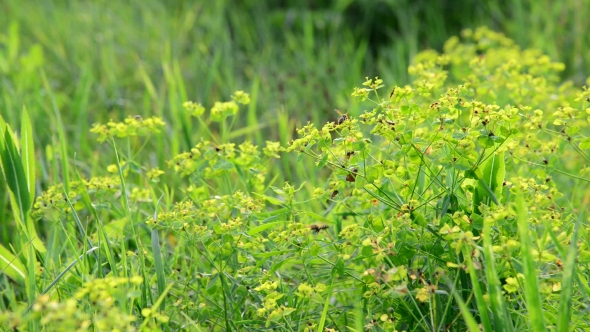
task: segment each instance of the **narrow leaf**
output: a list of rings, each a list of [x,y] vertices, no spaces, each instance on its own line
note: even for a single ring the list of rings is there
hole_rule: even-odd
[[[463,317],[467,326],[469,332],[480,332],[479,326],[478,325],[473,316],[469,311],[466,304],[458,293],[459,292],[453,291],[453,295],[455,299],[459,305],[460,310]]]
[[[572,298],[573,287],[576,271],[577,245],[577,241],[582,218],[582,213],[577,219],[572,236],[570,246],[564,266],[563,275],[561,284],[562,286],[559,307],[559,314],[557,324],[557,332],[568,332],[570,329]]]
[[[4,273],[13,280],[19,284],[23,284],[25,280],[26,274],[25,268],[18,258],[14,255],[6,248],[0,244],[0,273]]]
[[[281,225],[285,223],[283,221],[279,221],[277,222],[271,222],[262,224],[252,228],[247,231],[247,234],[251,236],[257,234],[266,230],[276,225]]]
[[[152,229],[151,234],[151,238],[152,248],[155,266],[157,278],[157,282],[158,294],[160,295],[164,294],[165,284],[166,286],[164,268],[159,240],[159,235],[157,229]],[[165,307],[165,299],[162,299],[160,306],[160,310],[164,311]]]
[[[21,140],[20,144],[21,152],[21,157],[27,183],[30,201],[33,202],[35,195],[35,162],[33,132],[31,122],[27,110],[23,107],[21,130]]]
[[[518,228],[520,236],[522,260],[523,260],[523,272],[525,280],[524,285],[529,318],[530,320],[531,331],[536,332],[546,331],[543,315],[543,310],[539,290],[539,286],[536,273],[534,260],[531,252],[532,248],[530,241],[529,227],[526,208],[522,193],[518,193],[516,199],[517,206]]]
[[[72,262],[59,274],[54,279],[41,293],[41,295],[45,294],[59,282],[63,277],[71,268],[75,266],[78,261],[82,260],[84,256],[94,252],[95,250],[100,249],[97,247],[93,247],[85,252]],[[36,300],[34,300],[25,311],[26,312],[30,310]]]
[[[483,233],[484,262],[488,287],[488,292],[490,296],[491,308],[494,326],[494,331],[512,331],[512,326],[507,313],[505,301],[501,289],[501,287],[494,261],[495,259],[492,246],[491,231],[491,226],[489,222],[484,222]]]
[[[493,331],[488,311],[488,307],[484,299],[477,272],[475,268],[471,254],[466,247],[464,250],[464,257],[466,257],[466,261],[476,302],[477,306],[482,323],[483,327],[483,331],[488,332],[493,332]]]
[[[332,272],[332,280],[327,292],[325,302],[317,329],[318,332],[323,332],[324,330],[325,323],[327,316],[333,289],[335,275]]]
[[[3,143],[4,145],[1,156],[4,173],[7,183],[10,189],[14,194],[21,214],[20,216],[22,221],[25,221],[24,217],[30,208],[30,201],[31,203],[24,167],[11,133],[10,127],[7,125],[4,135]]]
[[[478,181],[478,185],[474,193],[473,204],[473,211],[479,214],[479,206],[481,202],[486,203],[485,198],[489,198],[494,203],[498,206],[502,195],[503,182],[505,177],[505,168],[504,153],[499,153],[497,154],[492,154],[480,169],[482,173],[481,177],[477,177]]]

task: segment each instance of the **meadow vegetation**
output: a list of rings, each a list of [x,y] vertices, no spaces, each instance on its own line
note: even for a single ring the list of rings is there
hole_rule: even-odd
[[[257,60],[239,58],[257,48],[256,36],[273,30],[253,24],[229,32],[243,35],[214,40],[203,27],[224,31],[225,13],[236,24],[252,18],[229,11],[225,2],[183,11],[179,21],[166,14],[156,17],[158,3],[149,2],[133,10],[120,3],[120,16],[138,14],[140,25],[126,28],[124,19],[102,29],[100,57],[89,53],[92,38],[61,24],[51,31],[27,22],[51,4],[30,8],[29,18],[9,0],[7,7],[17,16],[3,34],[0,62],[3,77],[0,125],[0,205],[0,328],[4,330],[87,331],[238,331],[261,330],[296,331],[581,331],[590,329],[590,256],[588,203],[590,198],[590,79],[568,74],[567,66],[538,49],[524,48],[505,35],[486,28],[465,29],[433,50],[417,51],[409,62],[368,65],[380,75],[362,78],[368,44],[357,45],[353,30],[345,41],[318,48],[313,17],[300,20],[303,38],[284,32],[291,66],[285,69],[269,59],[286,51],[270,41]],[[101,11],[86,3],[57,3],[51,14],[89,28]],[[119,49],[117,39],[132,41],[136,33],[149,43]],[[284,81],[311,79],[290,92]],[[185,31],[190,40],[170,39],[169,31]],[[70,6],[82,14],[71,18],[63,9]],[[22,36],[34,36],[38,44],[26,44]],[[349,67],[332,65],[335,60],[349,62]],[[181,52],[189,44],[200,52]],[[158,21],[158,28],[141,28]],[[171,42],[160,51],[162,40]]]

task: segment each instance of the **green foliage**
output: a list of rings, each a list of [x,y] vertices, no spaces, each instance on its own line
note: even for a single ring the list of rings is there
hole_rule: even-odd
[[[22,126],[21,146],[9,126],[2,124],[1,156],[6,183],[20,211],[32,217],[48,250],[33,252],[28,233],[21,233],[15,248],[0,247],[3,270],[0,327],[35,330],[248,330],[313,331],[360,330],[497,331],[541,330],[553,327],[586,329],[590,292],[587,282],[590,260],[586,207],[590,159],[585,150],[589,132],[590,90],[560,80],[563,65],[534,50],[524,50],[503,35],[481,27],[446,41],[442,54],[431,50],[418,54],[408,69],[413,84],[396,87],[380,78],[368,79],[351,93],[363,110],[360,115],[342,114],[327,122],[309,122],[297,130],[298,137],[285,144],[253,142],[236,133],[242,106],[254,103],[254,97],[240,90],[213,103],[190,102],[182,93],[167,99],[176,112],[167,123],[161,116],[129,117],[97,123],[90,130],[97,142],[88,144],[104,160],[85,177],[75,173],[88,171],[67,158],[62,120],[54,107],[60,150],[59,162],[50,143],[39,168],[74,180],[48,185],[33,201],[31,181],[32,125]],[[15,213],[9,230],[15,233],[26,218]],[[278,165],[278,159],[290,161],[283,175]],[[150,98],[158,100],[158,91],[152,90]],[[7,290],[12,280],[22,284]],[[182,132],[183,138],[165,137]],[[198,136],[187,129],[200,128]]]

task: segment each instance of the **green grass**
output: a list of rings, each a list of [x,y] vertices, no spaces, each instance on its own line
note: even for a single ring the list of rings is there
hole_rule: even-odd
[[[589,161],[586,93],[582,89],[590,67],[590,35],[584,33],[590,1],[481,2],[377,1],[258,2],[144,1],[136,3],[97,1],[7,1],[0,5],[0,65],[0,206],[0,322],[0,329],[57,330],[251,330],[320,331],[327,330],[492,331],[586,330],[590,304],[587,193]],[[220,120],[209,115],[216,102],[230,101],[236,90],[248,91],[251,100],[233,115]],[[450,37],[480,25],[504,32],[522,48],[538,48],[540,53],[521,52],[502,36],[483,29],[463,34],[462,45],[444,44]],[[99,143],[95,125],[111,121],[121,135]],[[203,104],[207,113],[196,118],[183,103],[190,100]],[[350,117],[337,127],[323,125],[339,118],[336,108]],[[378,75],[385,86],[371,80],[350,95],[366,78]],[[448,59],[420,51],[431,48],[447,55]],[[485,104],[458,106],[475,99]],[[543,60],[542,54],[566,67]],[[281,149],[266,144],[280,141]]]

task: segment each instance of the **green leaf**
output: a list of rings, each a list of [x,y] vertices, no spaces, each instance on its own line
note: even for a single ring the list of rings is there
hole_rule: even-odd
[[[303,212],[316,220],[320,221],[327,224],[332,224],[332,221],[322,216],[317,214],[310,211],[305,211]]]
[[[292,252],[292,250],[279,250],[281,251],[276,251],[261,253],[256,253],[254,254],[255,256],[260,258],[264,258],[281,255],[283,254]]]
[[[266,230],[276,225],[280,225],[286,223],[283,221],[279,221],[277,222],[271,222],[262,224],[252,228],[247,231],[247,234],[251,236],[257,234]]]
[[[482,136],[478,137],[478,143],[484,148],[490,148],[494,146],[494,140],[490,137],[486,135],[484,136]]]
[[[20,217],[23,222],[25,220],[25,216],[31,206],[31,201],[27,181],[23,164],[12,136],[10,132],[10,127],[7,125],[4,135],[3,143],[4,147],[1,153],[2,164],[6,181],[10,189],[15,196],[18,207],[21,213]]]
[[[487,205],[488,205],[492,202],[498,205],[502,195],[502,191],[505,174],[505,168],[504,153],[499,153],[497,154],[492,154],[485,163],[482,170],[482,176],[478,178],[478,185],[474,193],[473,200],[473,211],[479,214],[479,207],[482,202]]]
[[[472,220],[472,225],[473,229],[480,230],[484,229],[483,228],[483,224],[484,220],[480,215],[473,213],[469,216]]]
[[[279,199],[269,196],[265,195],[261,195],[262,197],[270,203],[274,205],[282,205],[285,203]]]
[[[314,257],[317,256],[321,248],[315,241],[311,246],[309,250],[309,252],[310,256]]]
[[[410,216],[411,220],[416,224],[424,227],[428,225],[427,224],[425,217],[422,214],[415,211],[413,211]]]
[[[5,274],[13,280],[18,283],[22,285],[25,281],[26,272],[25,268],[18,258],[14,255],[6,248],[0,244],[0,272]]]
[[[413,131],[405,131],[400,138],[400,143],[403,144],[407,144],[411,143],[413,136]]]
[[[26,133],[23,135],[30,137],[24,140],[29,140],[31,144],[26,144],[27,158],[19,158],[18,150],[9,127],[0,116],[0,167],[10,190],[10,199],[13,210],[13,215],[22,232],[27,234],[28,238],[39,253],[44,254],[46,249],[36,232],[34,224],[28,213],[31,207],[34,197],[34,193],[29,192],[29,187],[34,187],[34,162],[27,162],[27,165],[31,165],[33,169],[31,176],[28,179],[23,166],[23,160],[27,160],[32,157],[33,152],[32,147],[32,131],[30,134]],[[23,131],[29,131],[29,128]]]
[[[441,218],[443,216],[447,213],[450,202],[451,196],[455,194],[446,194],[442,200],[442,204],[440,214]]]
[[[326,153],[324,153],[322,157],[317,163],[317,168],[319,169],[323,168],[326,164],[328,160],[328,154]]]
[[[370,246],[363,246],[361,253],[362,255],[366,257],[370,257],[373,256],[373,248]]]
[[[579,148],[583,150],[588,149],[590,149],[590,138],[585,138],[581,140],[579,144]]]
[[[288,263],[294,264],[295,263],[299,264],[300,263],[302,264],[303,262],[297,258],[291,257],[292,258],[288,258],[281,260],[276,261],[270,268],[269,271],[270,274],[273,274],[280,268],[285,264]]]

